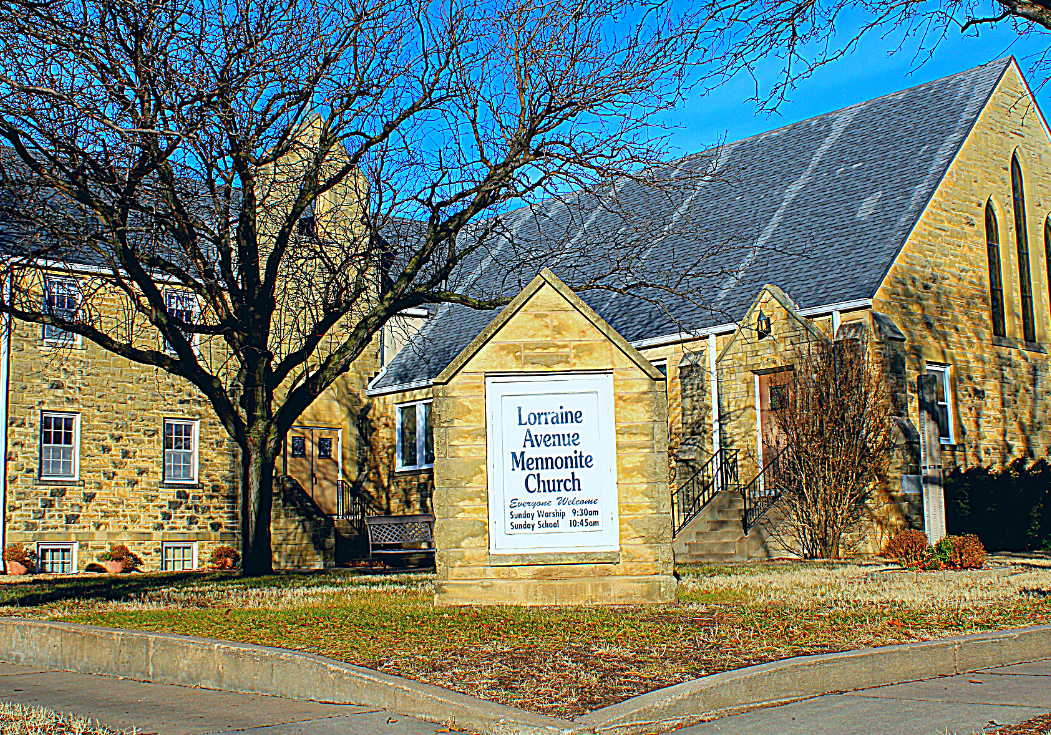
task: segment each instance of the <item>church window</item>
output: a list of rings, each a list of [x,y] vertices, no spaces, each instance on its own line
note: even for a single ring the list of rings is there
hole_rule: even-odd
[[[1024,186],[1020,166],[1016,157],[1012,157],[1011,168],[1013,199],[1022,311],[1023,335],[1025,342],[1032,343],[1036,342],[1031,271],[1025,209]]]
[[[1002,276],[998,224],[991,199],[986,205],[985,217],[989,275],[990,285],[991,312],[993,332],[996,337],[1006,337],[1006,332]]]
[[[434,466],[433,431],[431,421],[431,404],[430,400],[401,404],[396,407],[396,439],[397,470],[410,470],[421,469]]]
[[[1051,215],[1045,222],[1044,232],[1045,252],[1045,262],[1048,285],[1048,304],[1049,312],[1051,312]]]

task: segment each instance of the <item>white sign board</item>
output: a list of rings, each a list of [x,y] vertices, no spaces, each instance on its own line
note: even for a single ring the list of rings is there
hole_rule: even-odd
[[[612,375],[605,374],[487,377],[486,383],[489,523],[490,553],[508,553],[606,551],[619,551],[619,522]]]

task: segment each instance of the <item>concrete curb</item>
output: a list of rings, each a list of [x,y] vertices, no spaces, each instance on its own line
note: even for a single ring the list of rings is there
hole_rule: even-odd
[[[185,686],[377,707],[432,722],[446,722],[487,735],[644,735],[690,725],[727,710],[817,696],[822,694],[931,678],[1051,657],[1051,625],[955,637],[925,642],[794,658],[717,674],[641,695],[570,721],[545,716],[313,655],[275,648],[162,633],[153,633],[20,618],[0,618],[0,661]]]
[[[1051,624],[1020,629],[968,635],[923,642],[793,658],[703,677],[642,695],[589,713],[574,722],[604,735],[636,735],[648,732],[663,732],[698,722],[716,713],[756,704],[767,704],[813,697],[837,691],[846,691],[957,674],[993,667],[1051,658]]]
[[[448,723],[489,735],[585,735],[589,733],[574,723],[488,702],[452,691],[325,658],[283,649],[162,633],[154,633],[16,618],[0,618],[0,661],[88,673],[124,677],[128,679],[228,691],[279,696],[333,703],[371,706],[433,722]]]

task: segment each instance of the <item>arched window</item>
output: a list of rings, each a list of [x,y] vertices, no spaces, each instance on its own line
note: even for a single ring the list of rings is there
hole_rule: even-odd
[[[1045,249],[1045,261],[1048,284],[1048,296],[1049,316],[1051,316],[1051,215],[1045,221],[1044,233]]]
[[[1031,272],[1025,209],[1024,188],[1021,170],[1016,156],[1012,156],[1011,166],[1012,184],[1019,277],[1022,308],[1023,336],[1025,341],[1031,343],[1036,342]]]
[[[992,326],[994,335],[998,337],[1006,337],[1006,332],[1000,249],[997,218],[991,200],[986,204],[985,217],[990,289]]]

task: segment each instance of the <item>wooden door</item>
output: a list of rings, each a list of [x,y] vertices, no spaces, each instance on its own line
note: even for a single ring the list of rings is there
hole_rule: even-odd
[[[777,412],[788,398],[793,372],[789,369],[758,375],[759,413],[761,426],[762,464],[765,467],[773,461],[784,445],[777,419]],[[767,472],[772,476],[776,476],[776,466],[771,466]]]
[[[303,427],[292,427],[288,435],[287,456],[287,473],[292,476],[326,514],[336,515],[338,507],[338,487],[340,476],[340,445],[339,430],[335,428]]]

